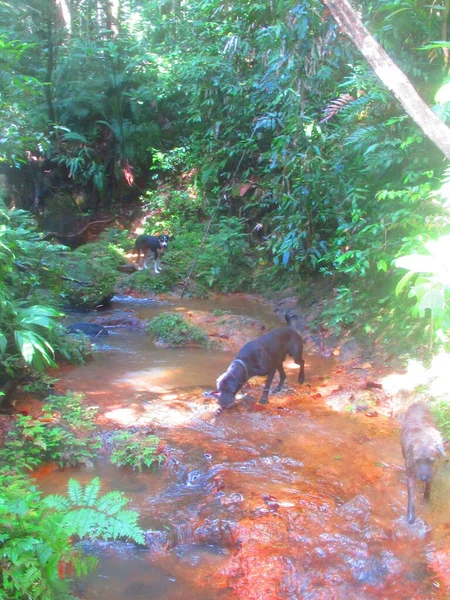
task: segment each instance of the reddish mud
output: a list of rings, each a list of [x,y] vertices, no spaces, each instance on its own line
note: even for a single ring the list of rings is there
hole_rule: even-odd
[[[61,368],[59,389],[85,392],[87,403],[99,406],[99,424],[106,430],[146,425],[164,441],[168,458],[161,468],[139,474],[113,468],[102,455],[93,469],[48,470],[37,475],[44,493],[64,493],[69,476],[87,482],[98,474],[102,480],[102,490],[123,489],[141,515],[141,524],[147,532],[147,547],[138,549],[125,543],[85,544],[85,549],[100,558],[97,574],[77,583],[76,593],[84,599],[229,600],[370,600],[375,599],[424,600],[449,598],[450,501],[447,487],[448,469],[444,464],[428,507],[418,500],[416,525],[409,527],[406,521],[406,484],[397,422],[377,411],[372,419],[369,412],[334,412],[324,401],[325,395],[346,391],[351,376],[332,360],[306,353],[306,385],[296,384],[297,366],[287,360],[288,388],[269,397],[269,404],[263,408],[253,402],[260,397],[263,379],[252,379],[250,393],[233,408],[219,413],[215,399],[203,396],[232,360],[234,352],[188,348],[155,348],[141,330],[119,329],[99,342],[97,358],[84,366]],[[280,324],[267,307],[241,297],[227,305],[226,298],[213,304],[184,302],[182,310],[228,309],[261,320],[269,327]],[[140,318],[148,318],[162,307],[132,304]]]

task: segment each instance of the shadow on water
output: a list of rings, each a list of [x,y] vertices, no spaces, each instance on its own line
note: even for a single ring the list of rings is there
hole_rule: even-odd
[[[306,355],[307,385],[296,385],[297,366],[287,360],[288,390],[270,396],[268,406],[263,408],[253,401],[260,396],[262,379],[253,380],[250,392],[232,409],[220,412],[214,399],[203,395],[233,358],[231,353],[199,349],[156,349],[142,332],[120,329],[98,344],[98,358],[83,366],[62,369],[63,387],[85,393],[87,403],[97,405],[108,428],[148,425],[166,444],[168,459],[163,467],[142,473],[114,469],[105,457],[97,461],[94,469],[69,469],[40,476],[39,482],[45,493],[64,493],[70,476],[86,483],[98,474],[102,480],[102,493],[114,488],[124,491],[141,515],[141,524],[147,533],[147,548],[138,548],[122,543],[86,544],[85,549],[99,557],[99,570],[87,580],[78,583],[82,598],[185,600],[207,600],[229,598],[270,600],[275,599],[422,599],[440,598],[424,552],[432,540],[422,518],[430,525],[435,524],[442,537],[449,508],[444,502],[439,517],[433,517],[437,499],[427,509],[421,505],[417,527],[409,528],[405,522],[406,486],[396,424],[390,421],[331,412],[313,392],[333,370],[332,360]],[[257,317],[274,326],[279,323],[265,306],[243,299],[221,299],[219,308]],[[140,319],[150,317],[162,307],[133,302]],[[212,310],[219,302],[184,303],[183,307]]]

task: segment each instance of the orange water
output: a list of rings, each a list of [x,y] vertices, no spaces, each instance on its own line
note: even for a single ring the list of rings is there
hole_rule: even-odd
[[[405,523],[406,487],[397,424],[383,417],[373,418],[330,411],[316,394],[324,377],[333,373],[334,363],[320,357],[306,354],[306,386],[296,385],[296,366],[286,363],[290,391],[272,395],[264,409],[253,402],[261,393],[261,380],[254,380],[249,395],[234,408],[219,413],[216,401],[202,394],[214,388],[216,377],[225,370],[234,355],[224,352],[199,349],[156,349],[142,332],[120,329],[99,341],[97,358],[84,366],[62,369],[60,387],[85,392],[87,403],[99,406],[102,425],[110,429],[146,426],[165,442],[169,460],[157,470],[138,473],[112,468],[105,455],[99,456],[94,468],[69,469],[40,475],[39,482],[45,493],[65,493],[69,476],[85,483],[99,474],[103,493],[111,489],[123,490],[140,513],[142,526],[147,532],[148,547],[138,548],[126,543],[85,544],[85,549],[99,557],[99,569],[92,577],[77,583],[76,593],[85,599],[187,600],[240,599],[244,600],[299,599],[315,600],[416,599],[446,598],[444,590],[429,564],[435,547],[447,543],[450,504],[445,487],[445,467],[427,508],[418,500],[418,521],[413,528]],[[226,308],[263,319],[270,326],[278,324],[269,308],[246,299],[223,299],[192,304],[187,301],[180,308]],[[122,301],[112,309],[134,306],[141,318],[147,318],[161,307]]]

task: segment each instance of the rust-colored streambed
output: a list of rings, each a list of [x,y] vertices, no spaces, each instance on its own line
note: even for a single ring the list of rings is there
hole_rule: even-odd
[[[113,468],[105,457],[99,457],[94,468],[68,469],[38,476],[43,493],[65,493],[69,476],[86,483],[98,474],[102,479],[102,493],[114,488],[124,491],[141,515],[141,525],[147,532],[148,548],[138,548],[126,543],[85,544],[85,549],[99,557],[99,570],[88,579],[78,582],[76,593],[84,599],[189,600],[237,599],[245,600],[300,599],[312,600],[427,599],[447,597],[433,565],[436,547],[446,547],[449,508],[444,489],[436,488],[430,508],[418,503],[418,524],[410,528],[405,521],[406,488],[397,423],[379,415],[376,419],[329,410],[317,393],[326,376],[333,376],[334,363],[306,353],[306,386],[297,386],[295,365],[287,363],[290,391],[270,396],[268,407],[261,408],[245,398],[236,408],[218,413],[216,400],[202,396],[204,391],[212,389],[217,376],[226,369],[234,354],[216,350],[155,348],[142,331],[117,328],[108,337],[99,339],[97,358],[84,366],[61,368],[59,388],[84,392],[87,402],[100,407],[101,422],[109,429],[147,426],[166,443],[169,459],[157,470],[138,473]],[[240,298],[182,304],[180,308],[225,309],[259,318],[271,327],[280,323],[266,306]],[[132,307],[140,318],[148,318],[167,306],[121,301],[112,310]],[[253,385],[250,396],[260,398],[261,380]],[[445,466],[440,478],[445,481]]]

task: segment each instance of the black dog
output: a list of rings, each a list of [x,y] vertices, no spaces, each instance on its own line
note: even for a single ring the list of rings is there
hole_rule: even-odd
[[[266,405],[271,384],[277,370],[280,375],[280,381],[275,391],[280,391],[286,377],[283,367],[283,362],[288,354],[293,358],[295,363],[300,366],[298,382],[303,384],[304,378],[303,341],[299,333],[291,327],[280,327],[244,345],[225,373],[219,377],[216,384],[219,392],[218,402],[222,408],[231,406],[234,402],[236,394],[248,380],[254,376],[268,376],[266,381],[260,403]],[[289,326],[292,318],[286,315],[286,320]]]
[[[141,252],[143,253],[143,267],[148,269],[147,261],[148,255],[151,250],[154,254],[154,267],[155,273],[159,273],[159,267],[158,262],[161,254],[168,248],[169,236],[165,234],[158,236],[151,236],[143,234],[137,237],[135,244],[134,253],[137,253],[137,263],[139,266],[139,263]]]

